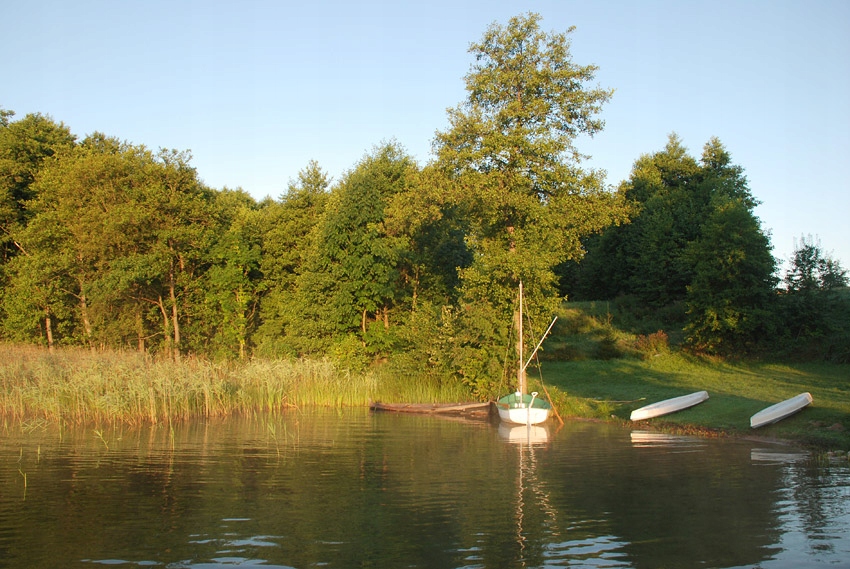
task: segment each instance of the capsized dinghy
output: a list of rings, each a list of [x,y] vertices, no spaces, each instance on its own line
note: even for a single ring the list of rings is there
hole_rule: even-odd
[[[801,410],[808,405],[812,403],[813,399],[809,392],[805,392],[798,395],[768,407],[753,415],[750,420],[751,428],[756,428],[773,423],[777,422]]]
[[[694,393],[657,402],[640,408],[633,411],[630,416],[630,420],[635,421],[643,420],[676,412],[696,405],[708,399],[710,395],[705,391],[700,391]]]

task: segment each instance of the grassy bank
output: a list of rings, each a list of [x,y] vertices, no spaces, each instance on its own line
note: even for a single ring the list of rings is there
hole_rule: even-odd
[[[709,391],[709,400],[691,409],[642,423],[650,428],[678,431],[772,437],[820,447],[850,450],[850,364],[788,364],[734,361],[689,355],[677,346],[683,340],[681,331],[667,333],[661,329],[681,330],[681,314],[674,310],[636,315],[635,308],[612,302],[565,303],[559,317],[559,322],[543,353],[543,378],[562,414],[631,423],[627,420],[632,410],[654,402],[700,390]],[[814,403],[797,415],[775,424],[754,430],[749,427],[749,417],[763,408],[803,392],[811,392]]]
[[[627,422],[632,410],[657,401],[700,390],[709,391],[709,400],[689,410],[639,423],[652,428],[680,431],[770,437],[789,440],[825,448],[850,449],[850,366],[821,364],[795,365],[760,363],[734,363],[701,359],[678,353],[670,353],[647,359],[591,360],[572,362],[547,362],[544,366],[544,376],[547,386],[562,414]],[[776,424],[754,430],[749,427],[749,416],[768,406],[804,391],[811,392],[814,403],[798,414]]]
[[[179,362],[154,360],[132,352],[95,352],[78,349],[61,349],[52,353],[37,347],[0,344],[0,414],[6,422],[36,419],[62,423],[160,423],[197,417],[258,413],[305,406],[364,406],[375,400],[391,402],[452,402],[470,399],[462,386],[443,386],[373,371],[352,373],[339,369],[328,360],[256,360],[222,363],[187,358]],[[690,432],[764,436],[791,440],[823,448],[850,450],[850,365],[786,365],[762,363],[735,363],[697,358],[666,349],[648,356],[601,360],[574,354],[574,361],[544,361],[542,386],[530,372],[531,388],[546,389],[562,418],[590,418],[627,423],[631,410],[650,403],[702,389],[709,391],[710,399],[697,407],[640,424],[651,428]],[[794,417],[756,431],[749,429],[749,417],[758,410],[803,391],[812,392],[814,404]],[[590,351],[600,347],[588,345]]]

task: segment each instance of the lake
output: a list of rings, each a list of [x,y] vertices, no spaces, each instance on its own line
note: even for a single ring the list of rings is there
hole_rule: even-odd
[[[706,568],[757,567],[761,568],[850,567],[850,465],[847,460],[830,462],[794,447],[755,441],[672,436],[590,422],[508,429],[494,421],[468,422],[425,416],[323,409],[291,411],[276,415],[196,421],[168,426],[108,428],[7,425],[0,432],[0,567],[43,568],[65,567],[270,568],[350,567],[481,568],[545,567]]]

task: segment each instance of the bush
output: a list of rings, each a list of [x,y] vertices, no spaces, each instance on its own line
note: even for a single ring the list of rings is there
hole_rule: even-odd
[[[657,332],[646,335],[638,335],[634,341],[633,347],[645,357],[652,355],[660,354],[669,352],[669,339],[667,334],[662,330],[658,330]]]

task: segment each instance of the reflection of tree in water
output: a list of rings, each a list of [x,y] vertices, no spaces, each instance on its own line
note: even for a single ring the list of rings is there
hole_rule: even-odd
[[[296,412],[283,416],[202,422],[103,433],[109,448],[86,429],[30,440],[0,439],[5,454],[0,469],[0,552],[9,566],[50,567],[72,564],[82,559],[123,559],[130,563],[202,563],[222,555],[262,560],[265,566],[307,566],[512,567],[558,565],[628,566],[637,568],[757,565],[781,549],[788,530],[807,535],[812,548],[840,542],[827,535],[838,522],[847,525],[848,486],[828,476],[846,476],[847,467],[833,475],[810,461],[783,465],[751,458],[749,445],[673,437],[633,443],[621,428],[570,422],[540,445],[508,443],[490,423],[464,424],[423,417],[376,415],[358,411]],[[21,499],[19,470],[28,474],[26,500]]]
[[[682,567],[726,566],[760,562],[769,556],[782,530],[773,510],[776,489],[782,484],[777,468],[754,468],[750,463],[749,446],[730,444],[705,444],[698,439],[645,446],[623,445],[621,432],[612,430],[607,434],[596,426],[569,426],[557,443],[570,446],[576,450],[544,456],[540,470],[552,491],[552,502],[571,531],[576,528],[589,529],[594,535],[581,538],[592,542],[608,559],[625,558],[635,567],[677,566]],[[565,460],[569,456],[577,457],[575,461]]]
[[[784,499],[778,500],[777,516],[781,517],[786,528],[800,533],[807,547],[816,552],[834,552],[835,544],[828,538],[847,530],[838,527],[837,521],[850,518],[850,467],[847,463],[831,465],[818,464],[817,460],[810,458],[793,462],[784,468],[780,494]]]

